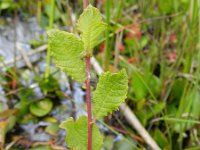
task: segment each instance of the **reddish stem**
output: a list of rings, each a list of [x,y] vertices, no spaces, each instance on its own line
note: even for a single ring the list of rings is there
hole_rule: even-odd
[[[144,143],[144,139],[136,135],[131,134],[128,132],[122,129],[112,126],[111,126],[114,130],[118,131],[124,134],[130,134],[130,135],[132,138],[141,142]]]
[[[89,5],[89,1],[87,0],[83,0],[83,5],[84,9]]]
[[[86,82],[85,80],[86,86],[86,96],[87,106],[88,122],[88,150],[92,150],[92,122],[91,107],[91,99],[90,84],[90,57],[88,54],[85,58],[86,62]]]
[[[91,107],[91,98],[90,83],[90,55],[86,55],[85,59],[86,65],[86,82],[85,80],[86,86],[86,96],[87,106],[88,122],[88,150],[92,150],[92,122]],[[83,0],[83,5],[84,9],[88,7],[87,6],[89,5],[89,0]]]

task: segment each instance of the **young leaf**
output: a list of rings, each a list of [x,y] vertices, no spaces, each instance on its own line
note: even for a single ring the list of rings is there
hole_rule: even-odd
[[[61,68],[64,71],[68,73],[68,75],[72,76],[73,79],[81,83],[85,81],[85,64],[83,60],[81,59],[83,50],[83,42],[74,35],[70,33],[53,29],[48,32],[49,40],[49,46],[52,56],[57,67]]]
[[[69,118],[60,125],[60,127],[66,129],[67,134],[66,137],[66,142],[69,147],[73,150],[87,150],[87,142],[88,136],[87,131],[88,133],[87,122],[87,117],[83,116],[80,116],[76,122],[74,122],[73,118]],[[92,150],[100,150],[100,148],[103,142],[103,139],[96,124],[94,124],[92,130],[92,140],[93,138],[92,146]]]
[[[105,116],[108,114],[106,113],[111,113],[112,111],[117,110],[120,105],[125,99],[127,94],[128,86],[128,78],[125,70],[124,69],[118,73],[113,73],[107,72],[103,73],[100,77],[99,82],[97,85],[96,91],[94,92],[93,99],[93,113],[95,118],[100,119]]]
[[[102,17],[98,9],[90,5],[84,10],[84,11],[81,15],[79,19],[78,18],[77,27],[80,32],[81,32],[81,36],[82,40],[84,43],[84,50],[88,51],[93,49],[98,43],[99,36],[103,33],[102,32],[106,30],[107,25],[102,21]]]

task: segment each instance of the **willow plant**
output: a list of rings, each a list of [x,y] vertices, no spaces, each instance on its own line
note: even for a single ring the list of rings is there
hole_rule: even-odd
[[[107,24],[103,22],[102,17],[99,10],[91,5],[88,5],[80,16],[77,22],[77,30],[81,33],[78,36],[74,34],[54,29],[48,31],[49,41],[49,48],[51,52],[52,57],[56,66],[68,74],[74,80],[82,84],[86,83],[85,84],[86,89],[87,111],[87,116],[83,116],[79,117],[75,122],[73,118],[68,118],[61,124],[61,128],[63,128],[67,130],[66,141],[67,145],[73,150],[99,150],[103,142],[103,138],[96,124],[96,121],[101,119],[106,116],[113,111],[118,109],[120,105],[125,99],[127,94],[128,84],[128,78],[125,69],[122,70],[117,73],[106,72],[101,75],[98,82],[97,87],[93,94],[92,100],[91,101],[90,80],[90,57],[92,56],[94,47],[98,45],[99,41],[103,34],[107,29]]]

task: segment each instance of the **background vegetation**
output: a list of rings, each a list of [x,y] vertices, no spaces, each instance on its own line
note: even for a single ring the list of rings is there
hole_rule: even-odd
[[[128,71],[129,79],[129,92],[126,102],[130,107],[142,124],[161,148],[165,150],[200,150],[200,86],[200,15],[200,2],[196,0],[107,0],[90,0],[92,4],[100,9],[106,22],[110,25],[105,35],[106,38],[99,42],[101,45],[95,48],[95,57],[104,70],[109,70],[113,72],[124,67]],[[1,60],[1,71],[0,82],[1,88],[0,111],[0,145],[6,149],[18,150],[23,149],[41,150],[56,149],[66,149],[63,132],[58,126],[61,121],[70,116],[77,117],[80,113],[85,114],[84,92],[84,88],[74,82],[63,73],[57,70],[48,63],[49,61],[43,51],[46,49],[47,39],[45,31],[51,28],[57,28],[76,33],[75,27],[75,23],[78,16],[82,11],[82,0],[39,0],[35,1],[29,0],[0,0],[0,19],[1,39],[5,37],[3,33],[4,27],[12,25],[13,29],[16,34],[7,35],[10,40],[14,43],[14,51],[12,52],[12,63],[8,63],[9,59],[2,55]],[[131,127],[119,110],[106,118],[99,125],[105,137],[103,149],[108,150],[117,150],[150,149],[142,137]],[[32,51],[40,55],[39,59],[34,62],[24,47],[24,53],[20,53],[17,44],[21,41],[16,37],[18,30],[17,25],[21,22],[25,23],[30,21],[31,18],[35,18],[41,29],[40,35],[26,42],[30,47]],[[97,73],[93,69],[92,76],[92,82],[94,89],[98,78]],[[25,65],[17,65],[19,56],[25,61]],[[0,52],[3,51],[9,53],[9,49],[4,49],[0,48]],[[46,73],[49,79],[48,81],[44,80]],[[27,129],[33,129],[29,133]],[[38,48],[42,49],[38,53]],[[39,139],[37,136],[44,137]]]

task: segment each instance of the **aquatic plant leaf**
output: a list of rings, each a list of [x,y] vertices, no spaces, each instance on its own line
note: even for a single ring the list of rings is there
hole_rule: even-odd
[[[100,77],[99,82],[93,96],[93,114],[95,118],[100,119],[113,111],[118,109],[118,108],[122,102],[124,102],[125,99],[127,94],[128,86],[128,78],[125,69],[124,69],[117,73],[113,73],[107,72],[103,73]]]
[[[83,46],[83,42],[77,37],[74,34],[54,29],[48,32],[49,40],[49,46],[54,62],[58,68],[59,68],[64,71],[75,80],[81,83],[83,83],[85,80],[85,64],[82,58]]]
[[[67,133],[66,138],[66,142],[69,147],[73,150],[87,150],[87,141],[88,137],[87,118],[86,116],[80,116],[77,121],[74,121],[71,117],[69,118],[60,125],[60,127],[65,129]],[[92,150],[100,150],[101,144],[102,146],[103,140],[102,135],[101,135],[99,130],[96,124],[93,124],[92,131],[92,140],[93,138],[92,146]]]

